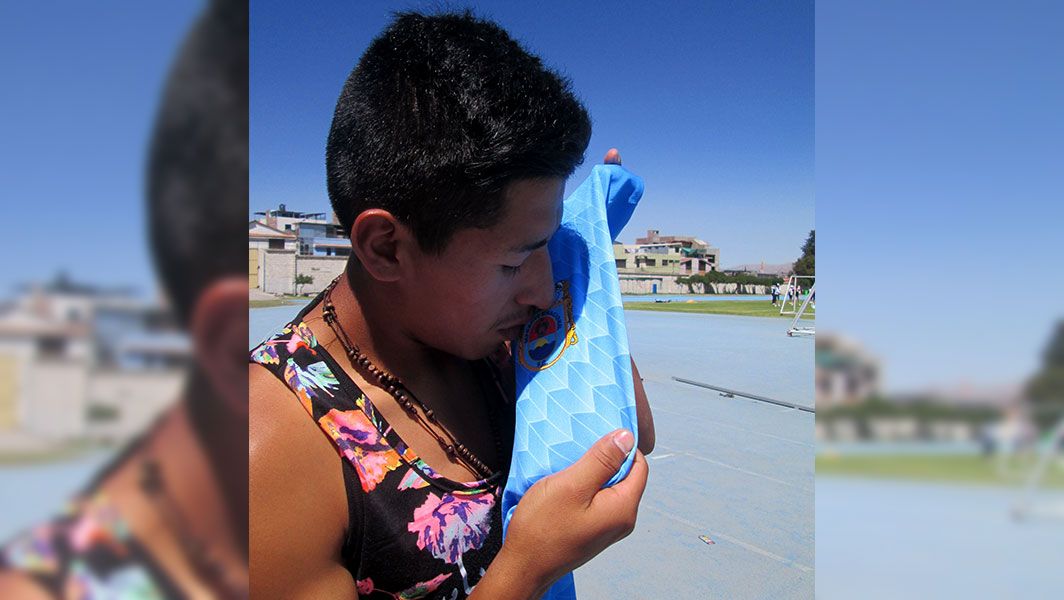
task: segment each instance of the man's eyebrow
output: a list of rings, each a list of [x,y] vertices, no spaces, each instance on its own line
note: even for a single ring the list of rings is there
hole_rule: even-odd
[[[549,239],[548,237],[537,242],[516,247],[513,247],[509,250],[514,253],[519,253],[530,252],[544,246],[548,243]]]

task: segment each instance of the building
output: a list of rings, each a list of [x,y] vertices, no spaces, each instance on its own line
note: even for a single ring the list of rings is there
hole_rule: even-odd
[[[256,213],[264,218],[249,222],[249,288],[272,294],[316,293],[322,289],[343,270],[351,251],[349,239],[343,233],[334,216],[331,222],[324,221],[325,213],[306,213],[290,211],[282,204],[279,209]],[[312,283],[298,285],[294,283],[299,275],[309,277]]]
[[[335,215],[328,220],[325,213],[311,213],[288,210],[283,202],[278,208],[254,213],[263,216],[257,222],[274,231],[295,235],[297,253],[302,256],[350,256],[350,243]]]
[[[823,410],[838,406],[858,404],[869,397],[881,393],[881,369],[879,360],[867,352],[862,346],[851,340],[836,334],[818,332],[816,339],[815,368],[815,402],[818,409]]]
[[[687,293],[687,288],[676,283],[676,277],[694,275],[719,270],[720,250],[696,238],[684,236],[661,236],[657,230],[649,230],[646,237],[638,238],[635,244],[628,245],[615,242],[613,248],[616,265],[623,293]]]
[[[660,236],[658,230],[649,230],[646,237],[638,238],[633,245],[614,244],[614,253],[618,274],[645,275],[651,274],[676,276],[691,275],[719,270],[720,258],[720,250],[696,238],[684,236]]]
[[[268,263],[267,253],[289,255],[293,258],[297,252],[299,243],[296,233],[290,231],[284,231],[268,225],[260,221],[250,221],[248,227],[249,261],[248,265],[249,289],[262,289],[266,276],[265,270]]]
[[[61,275],[47,284],[25,286],[17,297],[0,307],[0,440],[12,436],[27,440],[49,441],[91,438],[121,440],[137,433],[178,396],[190,356],[189,344],[164,306],[139,300],[129,290],[108,290],[75,283]]]

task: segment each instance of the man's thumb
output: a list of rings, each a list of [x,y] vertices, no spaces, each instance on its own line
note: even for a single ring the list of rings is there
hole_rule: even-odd
[[[595,493],[618,472],[634,445],[634,437],[631,431],[623,429],[618,429],[600,439],[579,459],[572,465],[571,469],[581,482],[586,485],[590,496]]]

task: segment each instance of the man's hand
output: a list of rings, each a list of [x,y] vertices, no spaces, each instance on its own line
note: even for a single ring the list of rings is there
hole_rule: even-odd
[[[607,547],[630,534],[635,527],[638,506],[647,482],[648,469],[646,460],[637,449],[630,473],[624,480],[609,488],[601,488],[621,467],[634,442],[631,432],[621,429],[604,436],[570,467],[542,479],[532,486],[520,501],[513,515],[503,547],[471,598],[519,598],[538,597],[557,579],[587,562]]]

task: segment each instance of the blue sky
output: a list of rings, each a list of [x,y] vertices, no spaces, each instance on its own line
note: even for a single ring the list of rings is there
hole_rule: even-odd
[[[795,260],[814,221],[813,165],[813,11],[812,2],[779,2],[769,10],[757,3],[707,2],[669,3],[668,9],[646,2],[613,2],[606,11],[594,3],[545,2],[539,3],[487,2],[472,4],[478,15],[493,18],[553,67],[568,76],[593,117],[594,131],[585,163],[570,182],[570,190],[612,145],[620,149],[626,166],[646,179],[646,196],[620,239],[630,242],[653,227],[665,234],[694,235],[721,248],[723,265],[754,262],[783,263]],[[325,189],[324,146],[335,101],[347,75],[371,39],[385,27],[393,10],[436,6],[440,3],[295,3],[272,0],[252,3],[251,78],[251,212],[286,204],[291,209],[315,212],[330,210]]]
[[[821,328],[848,332],[884,358],[889,387],[906,388],[937,382],[1003,382],[1019,380],[1036,368],[1052,322],[1064,316],[1061,189],[1064,181],[1064,49],[1064,6],[1035,0],[1019,4],[898,2],[887,11],[836,0],[821,0],[816,9],[816,176]],[[772,11],[671,4],[667,10],[617,2],[606,12],[559,4],[482,8],[572,79],[597,123],[588,163],[611,145],[621,147],[627,165],[647,178],[648,194],[622,239],[630,240],[646,228],[695,233],[723,248],[724,263],[792,260],[813,221],[813,99],[812,12],[808,5],[785,2]],[[0,3],[0,70],[6,79],[0,101],[0,195],[10,256],[0,271],[0,296],[14,284],[52,274],[61,267],[82,280],[152,290],[153,279],[143,231],[142,171],[147,137],[166,70],[201,1],[182,0],[145,6],[131,1],[98,4],[66,3],[61,11],[36,3]],[[359,12],[349,3],[283,12],[267,8],[294,4],[256,2],[252,22],[252,211],[285,202],[298,209],[325,210],[323,144],[336,93],[360,52],[387,20],[388,7]]]
[[[894,2],[887,11],[860,3],[833,0],[817,3],[817,131],[818,327],[847,332],[884,358],[888,388],[918,388],[930,382],[1006,383],[1024,378],[1037,367],[1053,321],[1064,317],[1064,210],[1061,203],[1064,175],[1064,4],[1048,2]]]
[[[144,232],[143,169],[149,132],[164,78],[180,42],[203,2],[184,0],[155,3],[127,1],[82,3],[0,2],[0,71],[3,75],[3,92],[0,96],[0,190],[8,255],[0,272],[0,298],[8,295],[14,285],[49,277],[62,268],[77,279],[110,286],[134,286],[145,294],[154,294],[154,280]]]

